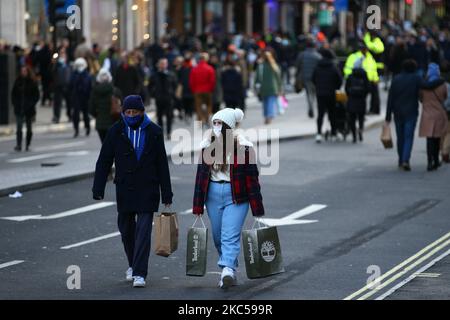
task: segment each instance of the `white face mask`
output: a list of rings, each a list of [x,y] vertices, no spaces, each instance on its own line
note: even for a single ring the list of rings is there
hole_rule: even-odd
[[[216,137],[220,137],[220,136],[222,132],[222,125],[214,125],[213,127],[213,131]]]

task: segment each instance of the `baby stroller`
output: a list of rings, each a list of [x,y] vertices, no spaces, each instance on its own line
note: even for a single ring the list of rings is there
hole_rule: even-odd
[[[336,134],[342,137],[343,141],[346,141],[347,137],[349,133],[348,118],[347,108],[346,107],[347,97],[346,93],[341,91],[336,91],[336,104],[334,109],[329,116],[331,122],[335,128]],[[325,141],[332,137],[331,130],[327,130],[325,134]]]

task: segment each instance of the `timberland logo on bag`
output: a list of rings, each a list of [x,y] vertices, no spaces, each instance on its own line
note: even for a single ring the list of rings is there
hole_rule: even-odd
[[[250,237],[247,238],[249,249],[248,247],[249,253],[249,260],[250,258],[249,263],[251,264],[255,263],[253,251],[253,247],[252,238]]]
[[[198,260],[198,248],[199,238],[198,234],[195,234],[193,237],[193,253],[192,262],[197,262]]]
[[[271,241],[266,241],[262,243],[261,250],[261,255],[264,261],[270,263],[268,262],[272,262],[275,259],[276,255],[276,253],[275,244]]]

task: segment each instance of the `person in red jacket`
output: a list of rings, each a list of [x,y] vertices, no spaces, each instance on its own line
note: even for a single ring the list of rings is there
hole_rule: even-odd
[[[209,57],[208,53],[202,53],[200,56],[200,60],[198,65],[192,69],[189,80],[189,84],[190,88],[194,95],[194,99],[197,116],[204,126],[209,123],[209,118],[212,114],[212,96],[216,83],[216,79],[215,72],[212,66],[208,64]],[[203,105],[206,105],[206,110],[204,110]]]

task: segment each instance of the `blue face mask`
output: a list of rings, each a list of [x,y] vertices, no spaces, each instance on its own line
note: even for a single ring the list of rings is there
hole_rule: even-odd
[[[125,116],[125,119],[127,123],[130,127],[134,127],[138,125],[142,119],[143,117],[142,115],[138,115],[133,117]]]

